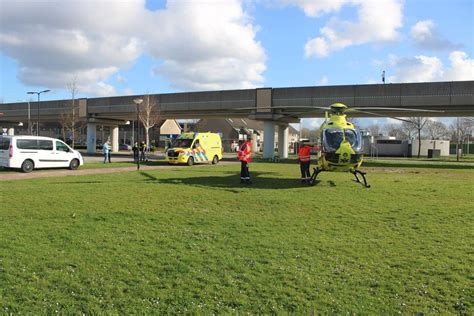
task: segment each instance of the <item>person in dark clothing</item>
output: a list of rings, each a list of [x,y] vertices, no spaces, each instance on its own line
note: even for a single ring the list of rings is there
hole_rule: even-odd
[[[138,144],[135,142],[132,148],[134,161],[136,164],[139,158],[139,151]]]

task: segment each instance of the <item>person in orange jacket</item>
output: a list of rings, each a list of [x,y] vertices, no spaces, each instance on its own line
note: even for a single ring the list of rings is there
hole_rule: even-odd
[[[309,181],[311,177],[310,170],[311,151],[312,147],[308,145],[301,141],[298,153],[298,158],[300,166],[301,176],[301,182],[305,183]]]
[[[251,140],[249,137],[247,140],[243,142],[239,149],[238,154],[238,158],[241,162],[241,174],[240,178],[242,183],[250,184],[251,183],[250,178],[249,168],[249,164],[251,160]]]

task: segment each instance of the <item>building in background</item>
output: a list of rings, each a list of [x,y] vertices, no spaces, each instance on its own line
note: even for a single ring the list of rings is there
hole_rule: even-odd
[[[239,142],[246,139],[251,135],[252,135],[255,145],[254,149],[257,151],[263,151],[264,130],[264,126],[263,122],[249,119],[233,118],[228,118],[226,119],[202,119],[195,125],[195,131],[200,132],[215,132],[221,135],[224,151],[229,152],[233,152],[237,151]],[[299,138],[299,132],[290,125],[289,128],[289,152],[293,152],[296,144]],[[275,148],[278,148],[278,130],[275,133]]]
[[[364,142],[364,155],[374,157],[417,157],[418,153],[418,140],[416,139],[412,141],[397,139],[395,137],[378,135],[380,136],[371,136],[364,132],[363,140]],[[449,140],[421,140],[421,149],[420,156],[433,158],[438,157],[445,157],[449,156],[450,142]]]

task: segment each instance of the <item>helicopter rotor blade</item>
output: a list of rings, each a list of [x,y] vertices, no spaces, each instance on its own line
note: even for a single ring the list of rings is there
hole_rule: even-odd
[[[307,106],[267,106],[265,107],[254,107],[236,108],[233,109],[237,110],[250,110],[269,109],[286,109],[290,110],[295,109],[316,109],[321,110],[328,111],[331,109],[327,107]]]
[[[397,120],[405,122],[411,123],[411,121],[404,119],[396,117],[384,115],[377,113],[366,111],[359,110],[352,108],[351,107],[351,112],[356,112],[361,113],[368,114],[381,117],[394,119]]]
[[[363,110],[361,111],[370,110],[368,111],[375,110],[387,110],[398,111],[417,112],[427,112],[440,113],[444,113],[444,111],[438,110],[415,109],[401,108],[381,107],[380,107],[355,107],[351,108],[348,108],[348,111],[355,110]]]

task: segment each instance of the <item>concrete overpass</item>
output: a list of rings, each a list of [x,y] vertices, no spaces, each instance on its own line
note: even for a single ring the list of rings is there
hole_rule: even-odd
[[[474,116],[474,81],[458,81],[456,82],[441,82],[357,85],[251,89],[219,91],[175,93],[149,95],[157,102],[161,117],[165,119],[222,117],[227,118],[238,117],[242,118],[246,117],[264,121],[266,135],[274,135],[276,125],[279,125],[279,140],[287,140],[288,123],[299,122],[299,118],[312,117],[324,117],[324,112],[311,110],[312,107],[325,107],[340,101],[350,107],[384,107],[389,109],[382,110],[374,109],[369,111],[380,116],[431,116],[461,117]],[[99,98],[79,99],[79,114],[88,124],[88,148],[95,151],[95,125],[116,126],[117,132],[112,133],[118,135],[118,125],[136,118],[136,106],[132,100],[144,97],[144,95]],[[5,113],[0,119],[6,124],[27,120],[29,106],[32,121],[36,121],[38,102],[0,104],[0,112]],[[71,100],[57,100],[40,102],[39,117],[40,122],[58,121],[60,114],[64,112]],[[265,157],[273,155],[272,137],[265,137]],[[426,112],[418,111],[406,112],[398,110],[399,108],[441,111],[443,112]],[[370,117],[370,114],[353,113],[354,117]],[[284,149],[279,156],[286,157]]]

